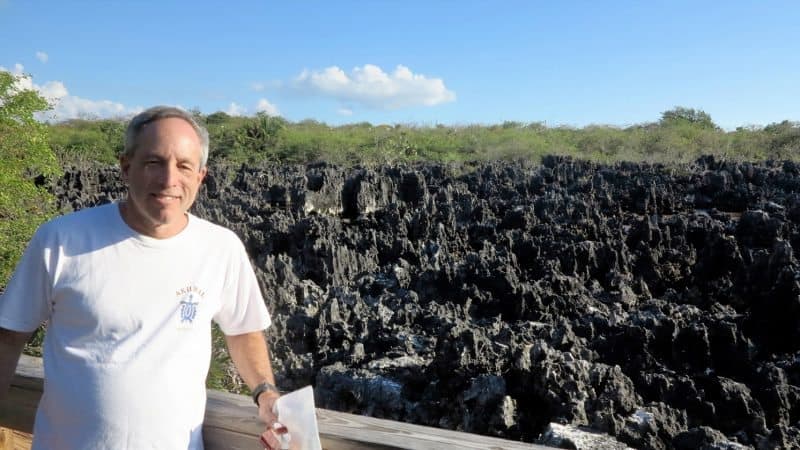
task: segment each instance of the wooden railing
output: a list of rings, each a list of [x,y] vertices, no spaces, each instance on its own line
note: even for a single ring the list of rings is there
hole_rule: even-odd
[[[546,447],[495,438],[332,411],[318,408],[317,413],[322,447],[327,450],[422,449],[450,450],[469,449],[547,450]],[[207,450],[263,450],[257,438],[264,427],[255,415],[256,409],[249,397],[209,390],[203,433]],[[29,450],[35,412],[42,390],[43,372],[41,359],[22,355],[6,402],[0,405],[0,450]]]

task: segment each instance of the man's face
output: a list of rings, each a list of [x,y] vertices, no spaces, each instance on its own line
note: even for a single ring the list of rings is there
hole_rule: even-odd
[[[145,235],[157,238],[167,238],[178,234],[187,224],[186,212],[194,202],[200,185],[207,172],[206,167],[200,168],[201,154],[201,142],[195,131],[189,123],[180,118],[166,118],[154,121],[144,126],[139,136],[138,146],[131,157],[121,156],[120,163],[122,176],[128,187],[128,200],[121,205],[123,219],[131,228]]]

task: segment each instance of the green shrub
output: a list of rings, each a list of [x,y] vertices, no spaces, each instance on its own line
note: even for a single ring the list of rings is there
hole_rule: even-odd
[[[544,123],[507,121],[497,125],[421,126],[410,124],[376,125],[366,122],[333,126],[310,119],[293,123],[281,118],[261,114],[254,117],[232,116],[220,111],[204,116],[195,111],[198,120],[208,127],[211,143],[211,159],[235,165],[268,161],[286,163],[303,163],[320,160],[343,165],[422,161],[450,162],[499,159],[517,159],[538,160],[542,155],[555,154],[604,162],[620,161],[689,162],[704,154],[718,155],[728,159],[800,159],[800,124],[786,121],[762,127],[741,128],[727,133],[716,125],[709,114],[699,109],[676,107],[661,114],[659,121],[624,127],[594,125],[578,128],[566,126],[549,127]],[[114,164],[120,149],[124,123],[107,120],[95,121],[75,120],[51,126],[51,146],[63,164],[85,161]]]
[[[22,252],[38,226],[55,213],[53,198],[44,187],[46,180],[59,175],[60,171],[57,159],[48,146],[47,127],[35,119],[34,114],[49,109],[48,102],[35,91],[17,89],[20,77],[0,70],[0,162],[0,236],[0,283],[6,284]]]
[[[124,146],[124,136],[126,125],[125,121],[108,119],[100,120],[93,120],[75,119],[50,127],[50,147],[61,162],[65,165],[92,163],[115,164]]]
[[[768,157],[776,159],[796,159],[800,154],[800,122],[791,122],[786,120],[779,123],[776,123],[766,126],[763,131],[767,138]]]

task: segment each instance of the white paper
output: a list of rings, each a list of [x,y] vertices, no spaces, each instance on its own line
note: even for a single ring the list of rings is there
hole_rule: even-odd
[[[319,435],[312,386],[308,386],[279,397],[275,404],[275,412],[278,417],[278,422],[288,429],[288,439],[284,439],[283,449],[296,450],[322,450]]]

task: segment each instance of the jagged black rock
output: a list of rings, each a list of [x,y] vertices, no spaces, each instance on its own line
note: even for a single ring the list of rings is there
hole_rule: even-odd
[[[793,252],[800,247],[800,172],[793,162],[739,163],[704,157],[690,165],[600,164],[552,156],[537,165],[529,162],[491,162],[454,165],[427,164],[345,168],[319,163],[300,166],[213,167],[193,212],[237,231],[249,251],[275,323],[270,336],[279,385],[287,389],[313,384],[320,407],[534,442],[551,422],[591,427],[636,448],[723,448],[725,442],[757,448],[800,447],[800,272]],[[114,169],[72,169],[53,187],[63,207],[77,209],[119,198],[124,189]]]

